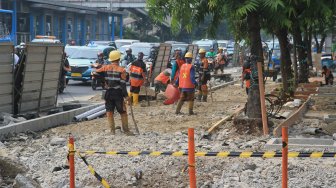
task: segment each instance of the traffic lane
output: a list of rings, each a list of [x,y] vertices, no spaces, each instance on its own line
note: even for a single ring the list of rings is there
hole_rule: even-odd
[[[87,101],[94,96],[98,94],[101,94],[102,90],[101,86],[96,89],[98,90],[93,90],[91,86],[91,82],[86,82],[69,80],[69,82],[67,86],[62,94],[58,94],[58,103],[62,103],[67,102],[79,100],[77,101]]]

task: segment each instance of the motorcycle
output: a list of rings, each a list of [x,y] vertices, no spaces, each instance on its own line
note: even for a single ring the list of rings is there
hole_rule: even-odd
[[[99,72],[99,73],[95,71],[97,68],[101,68],[103,66],[100,64],[96,65],[91,65],[92,69],[91,73],[92,79],[92,81],[91,86],[94,91],[95,89],[96,91],[97,87],[102,87],[102,89],[106,89],[105,82],[105,76],[103,72]]]
[[[214,71],[214,62],[215,64],[214,58],[210,57],[207,58],[209,65],[209,69],[210,71]]]

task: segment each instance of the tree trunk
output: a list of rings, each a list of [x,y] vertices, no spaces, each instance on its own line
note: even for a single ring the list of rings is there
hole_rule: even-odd
[[[292,78],[292,71],[291,67],[292,63],[290,55],[290,45],[288,39],[288,34],[287,29],[281,28],[283,29],[279,29],[276,33],[276,35],[279,40],[281,54],[280,58],[281,66],[281,71],[283,88],[286,93],[289,93],[289,87],[291,86],[289,80],[293,79]]]
[[[298,59],[300,68],[299,69],[298,79],[298,83],[303,83],[307,82],[308,78],[305,75],[307,74],[306,63],[306,48],[302,40],[301,30],[298,23],[296,24],[294,24],[293,31],[293,35],[295,42],[296,40],[296,44],[298,55]]]
[[[307,30],[307,39],[306,43],[307,49],[307,61],[308,67],[307,67],[309,71],[309,66],[313,66],[312,59],[311,42],[312,44],[312,30],[311,28]]]
[[[293,51],[294,49],[293,54],[294,58],[293,59],[294,79],[294,85],[296,89],[298,82],[298,72],[297,65],[298,67],[297,60],[298,62],[297,58],[297,54],[296,43],[295,37],[293,40],[294,45],[293,43],[294,46]]]
[[[248,35],[250,40],[251,46],[251,57],[256,57],[258,61],[254,61],[251,62],[251,69],[252,75],[251,82],[251,86],[249,91],[247,104],[246,115],[250,118],[261,118],[261,112],[260,97],[258,81],[258,75],[256,62],[259,61],[263,63],[263,54],[261,40],[260,32],[259,15],[257,12],[251,12],[247,17]]]
[[[326,37],[325,33],[324,35],[323,33],[322,36],[320,43],[318,40],[317,35],[315,32],[314,37],[316,45],[316,49],[317,53],[322,53],[323,47]]]

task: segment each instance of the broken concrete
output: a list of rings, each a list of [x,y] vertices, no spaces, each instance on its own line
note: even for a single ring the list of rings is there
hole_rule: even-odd
[[[331,123],[336,121],[336,115],[333,115],[329,114],[324,116],[324,121],[327,123]]]

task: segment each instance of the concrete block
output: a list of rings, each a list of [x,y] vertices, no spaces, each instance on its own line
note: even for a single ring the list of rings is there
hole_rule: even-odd
[[[326,139],[308,138],[289,138],[288,141],[288,148],[291,149],[313,148],[320,149],[326,149],[335,150],[336,148],[336,143],[334,140],[330,139]],[[281,150],[282,148],[282,138],[272,138],[264,145],[265,149],[270,150]]]
[[[101,102],[100,104],[96,104],[79,108],[80,109],[75,109],[68,111],[50,115],[34,119],[5,126],[1,127],[0,128],[0,140],[1,140],[7,135],[10,133],[16,133],[25,132],[28,130],[34,131],[34,132],[38,131],[42,131],[53,127],[58,127],[56,126],[67,124],[71,122],[75,114],[76,115],[77,115],[94,108],[98,106],[102,105]]]
[[[329,115],[324,115],[324,121],[327,123],[331,123],[336,121],[336,115],[331,115],[327,114]]]
[[[286,111],[282,113],[281,116],[285,117],[286,118],[290,117],[291,113],[290,111]]]

